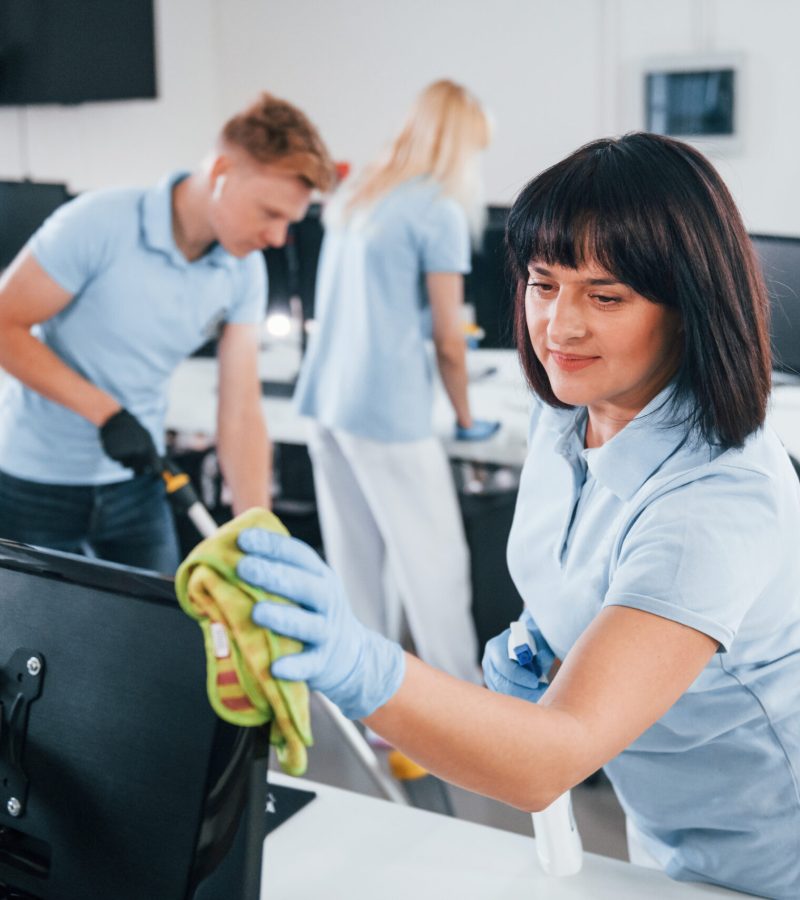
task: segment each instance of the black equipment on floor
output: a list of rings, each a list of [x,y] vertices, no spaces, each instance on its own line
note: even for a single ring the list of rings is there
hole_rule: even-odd
[[[306,445],[275,443],[273,447],[273,486],[272,508],[292,535],[308,543],[318,552],[322,552],[322,540],[317,513],[312,468]],[[233,518],[233,512],[223,499],[223,483],[215,447],[211,446],[201,450],[170,448],[170,456],[176,465],[189,476],[196,489],[199,500],[207,509],[215,521],[220,525]],[[199,536],[195,525],[173,508],[182,558],[198,543]]]

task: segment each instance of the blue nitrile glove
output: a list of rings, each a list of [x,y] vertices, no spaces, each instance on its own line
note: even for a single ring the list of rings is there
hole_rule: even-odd
[[[498,421],[493,421],[478,419],[473,419],[472,427],[466,428],[456,424],[454,432],[455,439],[466,441],[478,441],[487,439],[494,435],[499,429],[502,424]]]
[[[305,643],[304,651],[283,657],[273,663],[271,670],[274,677],[290,681],[305,680],[311,689],[321,691],[351,719],[366,717],[388,701],[400,687],[405,671],[404,654],[400,645],[363,626],[351,611],[340,580],[309,546],[298,540],[257,528],[244,530],[239,536],[238,545],[247,555],[238,562],[237,574],[244,580],[271,593],[289,598],[300,606],[295,607],[267,601],[256,604],[251,617],[256,624]]]
[[[508,658],[508,639],[510,632],[510,628],[490,640],[486,645],[482,662],[485,683],[491,690],[534,702],[538,702],[548,687],[548,683],[542,683],[536,672]],[[555,654],[544,639],[529,612],[526,609],[520,617],[537,649],[536,659],[539,669],[545,677],[549,672],[555,660]]]

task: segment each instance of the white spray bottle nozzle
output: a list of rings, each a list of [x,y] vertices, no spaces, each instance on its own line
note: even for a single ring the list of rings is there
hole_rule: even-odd
[[[523,622],[519,621],[515,621],[511,623],[508,641],[508,657],[519,664],[527,667],[531,665],[536,654],[536,648],[531,642],[529,633]]]

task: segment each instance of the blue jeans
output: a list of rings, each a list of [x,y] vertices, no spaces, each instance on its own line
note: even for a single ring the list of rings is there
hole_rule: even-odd
[[[47,548],[85,555],[172,575],[181,559],[172,515],[167,503],[163,482],[158,475],[141,475],[129,480],[101,486],[47,484],[20,479],[0,471],[0,537]]]

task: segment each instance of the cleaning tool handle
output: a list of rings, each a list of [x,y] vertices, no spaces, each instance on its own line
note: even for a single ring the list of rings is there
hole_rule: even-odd
[[[163,457],[160,461],[162,477],[169,502],[176,512],[186,514],[203,538],[208,537],[217,531],[218,525],[199,498],[188,475],[184,472],[169,458]]]
[[[215,533],[219,526],[202,503],[196,500],[187,510],[187,515],[199,532],[204,537],[208,537]]]

